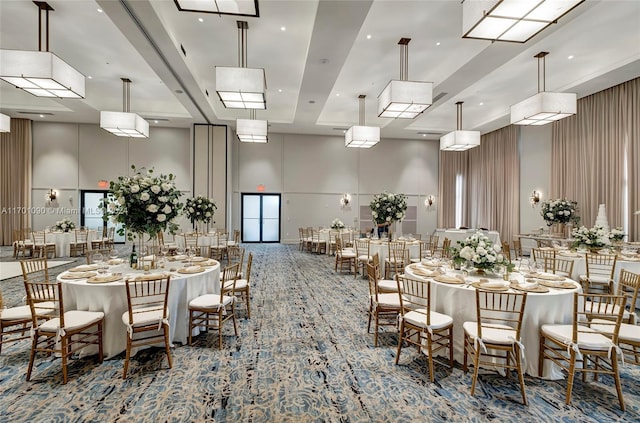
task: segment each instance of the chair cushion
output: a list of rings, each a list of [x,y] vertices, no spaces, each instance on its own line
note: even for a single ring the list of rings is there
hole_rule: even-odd
[[[369,255],[359,255],[358,258],[359,261],[366,261],[366,262],[374,260],[373,259],[373,257]]]
[[[71,330],[78,329],[98,322],[104,318],[104,312],[99,312],[72,310],[64,313],[65,325],[64,329]],[[56,332],[60,327],[60,318],[56,317],[56,318],[48,320],[43,323],[39,326],[40,330],[48,332]]]
[[[152,323],[157,323],[163,319],[163,311],[156,306],[152,306],[154,307],[150,307],[134,309],[133,318],[133,326],[141,326],[146,325]],[[129,325],[129,315],[128,311],[123,313],[122,320],[125,325]],[[148,311],[144,310],[148,309]]]
[[[398,292],[398,286],[396,281],[394,280],[388,280],[384,279],[386,280],[378,280],[378,287],[381,292],[386,293]]]
[[[31,311],[29,306],[20,306],[4,309],[0,309],[0,320],[6,321],[15,320],[22,320],[31,318]]]
[[[601,284],[607,284],[612,280],[607,277],[595,275],[591,276],[584,275],[580,275],[580,279],[583,281],[588,281],[592,283]]]
[[[427,329],[426,318],[426,309],[417,309],[417,310],[408,312],[402,316],[402,319],[415,326],[421,327]],[[450,316],[443,314],[437,312],[431,311],[430,315],[431,329],[440,329],[448,326],[452,324],[454,320]]]
[[[236,280],[235,290],[244,290],[248,288],[249,286],[249,285],[246,279],[240,279]]]
[[[578,348],[582,348],[592,350],[596,350],[600,351],[609,349],[611,345],[610,339],[599,333],[594,329],[589,327],[581,326],[579,330],[583,330],[588,333],[580,332],[578,334]],[[562,325],[546,324],[541,327],[541,333],[546,337],[551,337],[561,342],[566,345],[569,345],[572,341],[573,325]]]
[[[341,258],[347,259],[356,258],[356,254],[354,252],[344,251],[344,250],[340,253],[338,253],[338,256]]]
[[[400,308],[400,299],[398,293],[379,293],[378,296],[378,305],[382,307],[391,308],[395,307]]]
[[[491,344],[508,345],[515,344],[516,334],[516,330],[506,325],[492,323],[489,327],[488,325],[483,325],[482,330],[482,341],[486,344]],[[467,335],[474,339],[478,338],[477,331],[477,322],[463,322],[463,329]]]
[[[603,313],[616,315],[619,311],[620,307],[616,305],[608,304],[601,306],[593,306],[591,301],[586,300],[585,303],[585,310],[591,310],[592,307],[595,307],[594,312],[597,312],[598,314]],[[628,320],[633,315],[627,310],[623,310],[623,319]]]
[[[640,326],[630,324],[622,323],[620,327],[619,336],[618,340],[621,344],[627,341],[635,343],[640,343]],[[591,328],[603,333],[611,335],[613,331],[613,327],[610,321],[606,324],[607,321],[603,319],[593,319],[592,322]]]
[[[223,296],[222,303],[220,303],[220,294],[206,294],[201,296],[197,297],[189,302],[189,307],[199,308],[203,308],[216,309],[221,306],[225,306],[229,304],[234,301],[234,297],[228,296]]]

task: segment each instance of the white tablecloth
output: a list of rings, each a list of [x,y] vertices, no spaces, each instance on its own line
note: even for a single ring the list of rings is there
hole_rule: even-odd
[[[72,231],[68,232],[47,232],[45,235],[46,242],[51,242],[55,243],[56,247],[56,257],[70,257],[70,244],[75,241],[75,233]],[[90,230],[87,235],[87,249],[90,249],[91,245],[91,241],[96,237],[96,231]]]
[[[60,277],[68,272],[64,272],[59,275],[57,280],[62,282],[65,310],[103,311],[105,315],[103,330],[103,350],[106,358],[111,358],[126,350],[126,340],[127,332],[126,327],[122,321],[122,315],[128,310],[126,289],[124,280],[100,284],[88,284],[85,279],[75,280],[65,280]],[[188,304],[192,299],[205,294],[215,294],[220,292],[220,264],[208,268],[204,272],[195,274],[183,274],[172,272],[168,299],[170,334],[171,341],[186,344],[188,337]],[[124,276],[137,273],[127,267],[115,266],[109,270],[115,272],[123,272]],[[169,267],[181,267],[183,263],[168,263]],[[98,353],[96,349],[82,352],[84,354]],[[199,333],[199,329],[194,329],[194,335]],[[156,270],[160,272],[169,268]]]
[[[320,229],[318,232],[318,236],[321,241],[325,241],[327,244],[326,254],[330,254],[331,250],[329,246],[332,241],[335,242],[335,238],[331,238],[338,234],[348,234],[350,239],[353,240],[355,236],[359,236],[359,234],[355,231],[347,229],[338,230],[328,229]]]
[[[525,372],[532,376],[538,377],[539,340],[539,333],[541,325],[550,323],[567,324],[572,323],[573,303],[573,292],[582,292],[581,287],[576,283],[576,289],[556,289],[550,288],[550,293],[528,293],[521,330],[521,336],[525,349]],[[431,290],[431,304],[432,310],[452,316],[454,323],[454,359],[462,364],[464,353],[464,332],[462,326],[465,321],[477,321],[475,302],[475,288],[462,285],[453,285],[432,281]],[[543,377],[547,379],[562,379],[563,375],[558,367],[545,362]],[[405,270],[406,274],[421,279],[425,279],[414,273],[409,265]],[[522,279],[522,275],[513,272],[511,279]],[[480,276],[470,276],[466,278],[475,281],[479,280]],[[483,278],[497,279],[489,274]],[[461,272],[449,271],[458,274]]]
[[[370,243],[370,255],[373,256],[377,253],[379,256],[380,262],[383,266],[385,260],[388,256],[389,243],[384,241],[376,240],[372,240]],[[420,241],[414,241],[412,242],[406,242],[405,245],[408,250],[409,250],[410,258],[420,258]]]
[[[456,246],[457,241],[464,241],[468,237],[474,234],[480,230],[476,229],[436,229],[433,233],[434,236],[439,236],[438,244],[441,245],[445,237],[451,240],[451,247]],[[500,236],[497,231],[481,231],[484,235],[488,237],[494,244],[501,244]]]

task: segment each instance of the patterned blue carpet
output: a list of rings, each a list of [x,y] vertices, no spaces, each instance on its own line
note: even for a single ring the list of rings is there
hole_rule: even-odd
[[[165,355],[158,349],[146,350],[133,359],[127,380],[122,381],[123,355],[97,365],[92,357],[74,360],[70,367],[69,383],[62,386],[59,358],[38,357],[31,382],[24,382],[30,346],[26,341],[4,346],[0,360],[0,422],[161,422],[336,422],[471,421],[567,422],[640,421],[640,367],[626,365],[622,370],[622,382],[627,411],[620,412],[612,378],[601,378],[599,383],[576,380],[572,405],[564,405],[566,381],[546,381],[526,376],[526,387],[530,405],[522,406],[516,378],[507,379],[489,372],[481,375],[475,397],[470,396],[471,375],[462,372],[459,363],[451,374],[443,363],[436,364],[436,382],[430,384],[425,358],[412,349],[404,349],[399,366],[394,365],[397,337],[392,333],[381,334],[379,347],[373,348],[373,335],[366,332],[368,293],[366,280],[333,273],[333,257],[305,254],[292,245],[255,245],[247,248],[255,254],[252,275],[252,319],[239,319],[240,336],[237,340],[230,325],[225,331],[223,351],[218,350],[215,334],[201,335],[193,346],[178,346],[173,351],[174,367],[168,370]],[[24,290],[20,277],[1,281],[5,301],[11,306],[20,303]],[[53,269],[54,276],[73,264]]]

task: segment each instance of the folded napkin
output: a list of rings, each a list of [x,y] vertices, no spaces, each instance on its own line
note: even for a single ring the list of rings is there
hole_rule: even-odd
[[[417,267],[415,268],[414,269],[414,273],[421,276],[425,276],[430,277],[439,274],[436,272],[428,269]]]
[[[486,288],[499,288],[507,286],[505,285],[507,284],[503,281],[488,281],[484,282],[481,282],[480,285],[481,287]]]
[[[68,272],[64,273],[59,277],[62,279],[68,280],[83,279],[95,276],[97,274],[94,272],[84,271],[86,272]]]
[[[518,285],[524,289],[529,289],[534,288],[538,286],[538,283],[534,280],[536,279],[525,279],[527,280],[518,283]]]
[[[439,261],[435,260],[422,260],[421,262],[422,266],[433,268],[435,267],[439,267],[440,265]]]
[[[448,275],[444,274],[446,275],[439,275],[434,278],[435,281],[446,283],[464,283],[463,281],[453,276]]]
[[[155,256],[153,255],[147,255],[142,258],[143,261],[153,261],[155,258]]]
[[[549,281],[563,281],[565,278],[561,276],[553,274],[545,273],[540,273],[534,276],[538,278],[539,279],[541,279]]]
[[[68,272],[85,272],[95,270],[99,267],[96,265],[81,265],[68,270],[70,271]]]

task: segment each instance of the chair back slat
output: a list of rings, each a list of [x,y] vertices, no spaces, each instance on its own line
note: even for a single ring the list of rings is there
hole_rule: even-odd
[[[612,344],[617,344],[620,327],[627,298],[623,295],[596,294],[592,293],[584,294],[575,293],[573,310],[574,314],[573,319],[573,337],[572,342],[577,343],[581,333],[588,335],[592,333],[590,322],[595,319],[598,319],[597,326],[599,327],[598,332],[611,339]]]
[[[632,310],[634,310],[637,301],[638,293],[640,289],[640,274],[634,273],[629,271],[625,269],[621,269],[618,284],[618,290],[617,295],[624,296],[627,298],[626,305]]]
[[[223,303],[222,298],[225,294],[230,293],[232,294],[235,289],[236,281],[238,277],[239,269],[239,263],[235,263],[227,266],[223,269],[223,274],[220,293],[220,303]]]
[[[166,319],[168,314],[168,309],[167,305],[170,281],[170,275],[146,275],[132,279],[126,280],[126,285],[128,305],[129,324],[133,324],[135,316],[140,313],[145,313],[161,311],[164,319]]]
[[[478,337],[482,339],[482,327],[488,327],[498,330],[516,330],[515,339],[519,340],[520,336],[522,321],[527,295],[526,293],[495,292],[476,289],[477,328]],[[504,325],[509,328],[503,328]]]
[[[586,270],[588,278],[599,277],[610,280],[613,280],[615,267],[617,259],[617,255],[613,254],[586,253]]]
[[[430,318],[430,305],[431,291],[430,293],[431,284],[430,280],[426,280],[408,277],[405,275],[396,275],[396,279],[398,282],[398,288],[402,294],[400,298],[402,314],[412,311],[424,315],[426,325],[431,325]]]

